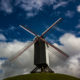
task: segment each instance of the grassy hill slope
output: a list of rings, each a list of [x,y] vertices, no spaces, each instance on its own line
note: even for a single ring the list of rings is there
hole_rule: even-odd
[[[48,73],[32,73],[34,74],[29,74],[17,76],[5,79],[3,80],[80,80],[80,79],[70,76],[62,74]]]

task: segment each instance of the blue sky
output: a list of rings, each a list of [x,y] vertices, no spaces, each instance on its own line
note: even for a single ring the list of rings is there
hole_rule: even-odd
[[[80,13],[80,2],[79,0],[75,1],[77,0],[61,0],[63,1],[57,0],[59,1],[54,0],[50,1],[51,0],[44,1],[40,1],[32,0],[34,1],[30,3],[29,1],[22,0],[18,1],[14,0],[15,1],[11,0],[12,1],[6,0],[1,0],[0,3],[0,34],[4,35],[6,37],[6,41],[14,41],[12,40],[16,39],[20,41],[27,41],[27,36],[29,40],[30,39],[34,37],[30,37],[32,36],[28,34],[24,30],[19,27],[20,24],[26,26],[26,25],[36,33],[40,35],[40,34],[54,22],[59,18],[62,17],[63,19],[64,20],[60,22],[57,26],[58,30],[56,30],[52,33],[55,36],[53,37],[57,37],[57,39],[63,34],[67,32],[73,33],[77,35],[78,37],[80,34],[79,34],[80,32],[79,31],[80,29],[76,27],[79,25],[80,19],[80,15],[79,17]],[[51,33],[52,31],[48,33],[51,34]],[[54,33],[57,31],[57,34]],[[47,37],[49,37],[48,35]]]
[[[40,36],[42,32],[43,32],[57,20],[57,19],[62,18],[64,19],[58,24],[53,27],[57,27],[54,29],[52,28],[49,32],[44,35],[46,36],[44,36],[47,41],[53,44],[58,47],[69,55],[70,57],[63,67],[63,65],[59,65],[55,67],[54,67],[52,54],[50,54],[51,56],[50,61],[50,65],[52,68],[54,70],[59,73],[63,73],[78,77],[80,77],[80,44],[79,46],[80,42],[80,0],[0,0],[0,56],[2,60],[2,57],[6,59],[10,57],[14,54],[19,50],[23,48],[27,43],[28,46],[29,42],[26,41],[32,41],[34,37],[35,36],[33,36],[21,28],[19,25],[23,25],[23,26],[27,27]],[[13,65],[10,64],[10,66],[6,64],[6,62],[0,60],[0,69],[1,73],[0,73],[2,80],[4,77],[8,77],[9,76],[5,74],[7,74],[11,71],[12,72],[13,70],[13,73],[10,73],[11,75],[23,73],[26,73],[33,69],[32,61],[33,59],[33,55],[31,51],[33,50],[32,46],[28,52],[25,52],[29,54],[23,54],[19,59],[14,62],[16,63],[12,63]],[[15,64],[16,68],[14,66]],[[9,68],[9,72],[8,70]],[[28,62],[25,62],[26,61]]]

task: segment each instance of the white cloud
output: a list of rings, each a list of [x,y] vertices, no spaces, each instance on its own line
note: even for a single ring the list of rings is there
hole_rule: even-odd
[[[68,55],[72,55],[70,56],[75,55],[79,53],[80,53],[80,49],[78,48],[80,48],[79,43],[80,45],[80,38],[75,36],[75,35],[67,33],[61,37],[60,40],[61,44],[65,45],[63,46],[61,46],[65,51],[71,53]]]
[[[68,10],[65,14],[66,17],[72,18],[73,17],[75,13],[72,11]]]
[[[65,1],[62,1],[58,3],[54,5],[53,4],[53,9],[56,9],[60,7],[64,7],[69,3]]]
[[[50,67],[52,67],[52,68],[55,72],[69,74],[74,76],[79,77],[80,70],[79,66],[80,68],[80,62],[79,64],[80,60],[80,45],[79,47],[80,42],[80,38],[75,36],[75,35],[68,33],[64,34],[62,37],[61,36],[59,40],[62,45],[59,45],[55,43],[54,45],[60,48],[70,56],[68,60],[63,64],[61,63],[64,63],[59,61],[62,59],[64,61],[63,59],[64,59],[63,57],[54,52],[53,48],[50,48],[51,53],[50,51],[49,54],[50,52]],[[25,52],[17,59],[11,63],[9,62],[5,62],[2,66],[3,71],[4,71],[3,75],[6,77],[10,76],[11,75],[15,75],[23,73],[27,73],[33,69],[34,68],[33,61],[34,57],[33,59],[34,53],[33,54],[34,50],[33,52],[33,46],[30,48]],[[15,40],[14,42],[7,42],[9,43],[4,42],[0,43],[0,56],[10,57],[14,54],[19,50],[23,48],[22,47],[29,44],[29,42],[25,43],[21,42]],[[58,57],[55,56],[60,56],[61,58],[60,60]],[[53,52],[55,53],[52,53]]]
[[[48,5],[53,5],[53,9],[57,9],[59,7],[63,7],[67,5],[68,3],[68,1],[61,0],[63,1],[59,0],[60,1],[54,0],[15,0],[13,5],[13,0],[1,0],[0,3],[1,1],[0,6],[0,10],[1,10],[7,13],[11,13],[15,11],[12,10],[16,10],[13,8],[15,7],[13,6],[18,7],[25,11],[25,13],[28,17],[32,17],[36,15],[37,15],[40,10],[43,10],[43,6],[45,5],[50,6]]]
[[[78,23],[76,26],[77,29],[80,29],[80,20],[79,18]]]
[[[80,66],[79,68],[80,64],[80,45],[79,47],[80,41],[80,37],[76,37],[75,35],[68,33],[64,34],[61,38],[60,36],[60,40],[59,38],[60,42],[62,45],[55,44],[56,46],[60,48],[70,56],[70,58],[63,64],[65,65],[60,65],[55,67],[54,69],[56,72],[68,74],[78,77],[80,77]]]
[[[38,14],[37,13],[37,12],[32,13],[34,12],[29,12],[26,14],[28,18],[33,17]]]
[[[36,15],[37,15],[38,11],[42,10],[43,5],[48,4],[49,1],[47,0],[48,1],[42,0],[36,0],[38,1],[34,0],[28,0],[30,1],[26,0],[19,0],[21,1],[16,1],[16,5],[20,4],[21,3],[20,7],[25,11],[26,11],[27,18],[28,17],[32,17]],[[54,0],[49,0],[52,2]]]
[[[66,31],[60,28],[56,27],[55,29],[60,32],[65,33]]]
[[[79,23],[76,27],[76,28],[80,28],[80,24]]]
[[[4,12],[8,13],[8,14],[13,12],[13,9],[11,4],[11,0],[1,0],[0,3],[1,1],[0,6],[0,10],[4,11]]]
[[[11,75],[21,74],[22,72],[22,74],[26,72],[28,72],[32,69],[33,65],[33,49],[32,51],[33,47],[32,49],[33,45],[31,48],[26,51],[25,52],[24,54],[19,57],[17,58],[19,59],[17,59],[11,63],[9,62],[4,62],[6,63],[2,64],[2,67],[4,77],[6,77],[10,76]],[[7,42],[0,42],[0,57],[5,57],[10,58],[14,56],[15,54],[16,56],[16,53],[24,47],[24,46],[29,45],[30,42],[25,43],[21,42],[14,40],[16,41],[5,43]],[[1,77],[3,77],[3,76],[0,76]]]
[[[80,79],[80,66],[79,68],[80,64],[80,60],[78,60],[78,57],[80,59],[80,54],[75,56],[74,56],[69,59],[66,63],[63,64],[65,65],[55,67],[55,71],[59,73],[62,73],[70,75],[77,77],[79,77]]]
[[[43,6],[43,5],[47,4],[47,5],[51,4],[57,0],[49,0],[51,1],[47,0],[46,1],[44,0],[15,0],[14,4],[17,8],[17,6],[24,10],[28,17],[32,17],[36,15],[40,9],[41,11]],[[1,0],[0,3],[1,1],[0,6],[1,6],[0,10],[1,10],[7,13],[12,13],[14,9],[13,10],[14,6],[12,5],[12,1],[14,0]],[[35,13],[36,13],[36,14],[35,15]]]
[[[1,41],[5,41],[6,39],[6,37],[2,34],[0,34],[0,39]]]
[[[77,11],[80,12],[80,5],[77,6]]]

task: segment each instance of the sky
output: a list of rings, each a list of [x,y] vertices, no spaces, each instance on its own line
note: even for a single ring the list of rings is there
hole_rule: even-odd
[[[53,54],[49,52],[50,62],[50,67],[57,73],[62,73],[70,75],[77,77],[80,77],[80,45],[79,47],[80,41],[80,0],[0,0],[0,79],[2,79],[9,76],[22,74],[27,73],[28,73],[34,68],[33,61],[34,52],[33,49],[34,46],[32,45],[29,50],[28,50],[21,56],[16,60],[13,62],[6,62],[6,60],[16,54],[18,50],[22,49],[25,45],[29,45],[30,42],[33,41],[34,37],[29,33],[22,29],[19,25],[22,25],[29,28],[31,30],[37,34],[40,35],[50,26],[57,20],[60,18],[64,19],[53,27],[55,27],[55,29],[53,28],[48,32],[44,35],[45,40],[46,40],[59,48],[65,52],[70,56],[68,60],[67,58],[67,61],[60,64],[59,65],[59,61],[60,60],[56,61],[54,56],[52,57]],[[55,64],[58,63],[57,65]],[[3,59],[4,57],[4,61]],[[57,57],[56,59],[58,59]],[[54,61],[55,59],[55,63]]]

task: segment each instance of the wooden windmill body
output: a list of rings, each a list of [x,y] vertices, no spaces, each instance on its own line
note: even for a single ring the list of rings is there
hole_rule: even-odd
[[[34,45],[34,65],[36,65],[36,68],[30,72],[33,73],[37,72],[38,69],[42,70],[39,72],[53,72],[49,67],[49,61],[48,57],[49,59],[48,54],[46,50],[46,46],[45,42],[38,38],[38,42],[37,40],[36,43]]]
[[[43,41],[39,39],[34,45],[34,63],[37,67],[41,67],[42,65],[46,65],[47,64],[46,59],[46,55],[45,42],[43,42]]]
[[[25,47],[17,53],[18,54],[9,60],[12,61],[14,60],[22,54],[24,54],[22,53],[28,49],[28,48],[34,44],[34,65],[36,66],[31,72],[31,73],[35,73],[39,71],[37,70],[41,70],[38,72],[51,72],[51,73],[55,71],[52,71],[49,67],[49,60],[47,55],[48,55],[47,51],[46,50],[46,44],[51,46],[52,47],[56,50],[63,55],[67,57],[70,57],[68,55],[63,52],[63,51],[51,44],[46,41],[43,37],[50,29],[60,21],[63,19],[61,18],[59,18],[56,22],[52,24],[49,28],[44,31],[41,36],[39,36],[30,30],[26,28],[25,27],[20,25],[20,27],[32,34],[32,35],[36,37],[31,44]]]

